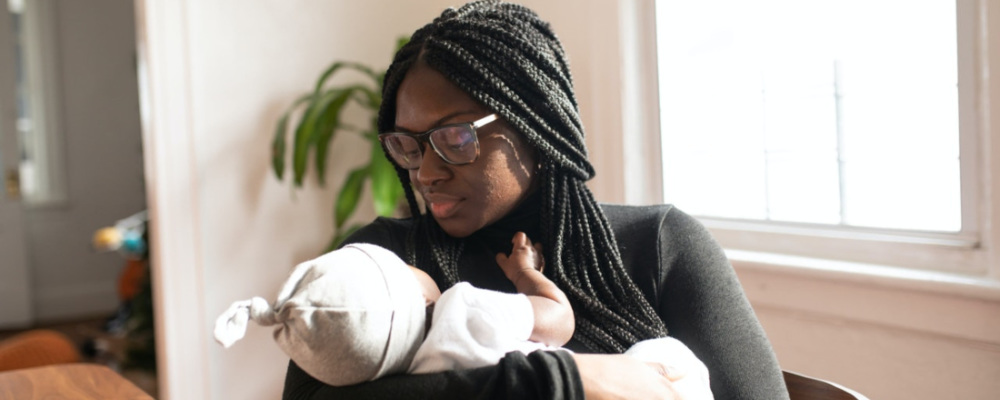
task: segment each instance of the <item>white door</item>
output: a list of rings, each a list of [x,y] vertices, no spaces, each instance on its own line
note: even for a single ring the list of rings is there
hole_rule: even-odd
[[[20,199],[17,175],[20,161],[16,120],[17,116],[15,80],[15,64],[11,20],[5,3],[0,8],[0,329],[26,327],[32,323],[32,311],[30,279],[27,266],[24,233],[24,214]]]

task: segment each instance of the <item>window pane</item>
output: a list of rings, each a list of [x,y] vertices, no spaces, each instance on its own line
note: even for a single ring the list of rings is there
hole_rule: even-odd
[[[669,189],[673,204],[683,205],[685,211],[697,215],[702,215],[754,219],[764,219],[767,215],[765,168],[763,156],[759,153],[734,151],[700,152],[671,152],[665,155],[665,161],[671,162],[664,172],[666,181],[674,183]],[[670,191],[675,187],[684,190]],[[717,160],[728,160],[721,163]]]
[[[838,174],[835,151],[791,152],[772,155],[768,155],[768,215],[771,220],[831,224],[837,224],[840,220],[840,205],[838,187]]]
[[[923,159],[897,160],[890,163],[875,159],[845,163],[845,180],[852,182],[845,195],[845,223],[852,226],[889,227],[902,229],[927,230],[929,226],[941,231],[956,231],[960,229],[960,218],[944,210],[958,210],[960,206],[959,165],[956,159],[927,160]]]
[[[16,127],[18,134],[18,141],[20,148],[18,152],[21,158],[19,162],[19,172],[20,192],[23,196],[30,197],[36,193],[36,161],[32,156],[38,152],[33,146],[34,142],[32,125],[30,95],[27,83],[27,72],[25,68],[24,23],[23,10],[24,6],[23,2],[14,0],[8,1],[9,12],[7,16],[11,18],[14,42],[14,56],[13,65],[15,73],[17,116]]]
[[[955,5],[954,1],[856,0],[771,0],[698,2],[682,0],[657,1],[657,12],[665,198],[695,215],[935,231],[961,230]]]

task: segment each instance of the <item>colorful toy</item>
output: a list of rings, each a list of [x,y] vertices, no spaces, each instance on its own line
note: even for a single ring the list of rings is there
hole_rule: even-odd
[[[155,347],[153,343],[153,317],[149,270],[149,256],[147,224],[147,211],[142,211],[117,221],[113,226],[97,229],[92,238],[93,249],[102,252],[117,252],[127,260],[118,280],[117,293],[121,303],[116,313],[107,320],[104,330],[125,338],[126,342],[123,367],[144,369],[155,371]],[[97,343],[93,343],[93,352],[99,352]]]
[[[92,243],[95,250],[102,251],[117,251],[127,258],[134,259],[145,259],[147,247],[144,237],[146,231],[147,211],[142,211],[125,218],[117,221],[114,226],[98,229],[93,236]]]

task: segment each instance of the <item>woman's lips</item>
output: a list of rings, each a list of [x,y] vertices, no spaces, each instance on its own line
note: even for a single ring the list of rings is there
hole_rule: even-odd
[[[428,203],[431,212],[435,218],[440,219],[451,217],[456,213],[458,206],[462,199],[455,196],[437,193],[428,193],[424,195],[424,200]]]
[[[431,212],[435,217],[440,219],[449,217],[454,214],[458,201],[451,201],[447,202],[431,202]]]

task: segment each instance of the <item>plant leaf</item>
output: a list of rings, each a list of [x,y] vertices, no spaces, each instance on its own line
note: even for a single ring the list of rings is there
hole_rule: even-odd
[[[367,87],[359,86],[356,89],[365,95],[364,100],[368,100],[360,102],[367,108],[369,108],[377,112],[380,106],[381,100],[381,95],[375,91]]]
[[[355,62],[335,62],[323,72],[318,80],[314,89],[314,93],[322,93],[323,87],[328,79],[341,68],[349,68],[362,73],[374,80],[379,79],[380,75],[369,67],[365,65]]]
[[[329,144],[340,127],[339,126],[341,111],[355,89],[347,88],[345,89],[340,89],[325,107],[317,119],[316,128],[315,150],[314,159],[318,179],[321,185],[325,183],[325,178],[327,155],[329,151]]]
[[[301,187],[305,174],[309,151],[315,144],[317,140],[317,121],[322,112],[335,97],[340,92],[333,90],[318,96],[314,95],[309,97],[307,107],[296,129],[295,133],[292,164],[293,168],[295,186]]]
[[[379,77],[379,74],[367,66],[359,63],[351,62],[345,62],[345,67],[351,68],[360,72],[366,75],[371,79],[376,80],[376,84]]]
[[[320,76],[317,82],[313,91],[313,97],[319,97],[320,93],[322,93],[322,89],[326,82],[336,71],[345,66],[346,63],[342,62],[336,62],[328,67]]]
[[[286,136],[289,113],[285,112],[279,119],[276,125],[276,129],[272,140],[271,149],[272,169],[280,182],[283,178],[285,163],[284,159],[286,151]]]
[[[335,206],[335,225],[338,230],[342,227],[348,218],[352,215],[356,208],[362,191],[364,181],[370,172],[366,165],[365,166],[352,170],[342,187],[339,194]]]
[[[372,197],[376,214],[380,216],[390,216],[395,210],[403,193],[403,189],[399,180],[395,167],[388,161],[383,152],[381,144],[378,140],[376,135],[373,132],[369,137],[372,143],[371,147],[372,151],[370,160]]]
[[[282,180],[285,168],[285,160],[287,148],[287,139],[288,121],[290,113],[311,97],[308,95],[304,95],[297,99],[281,116],[275,126],[275,131],[271,146],[272,168],[279,181]]]

